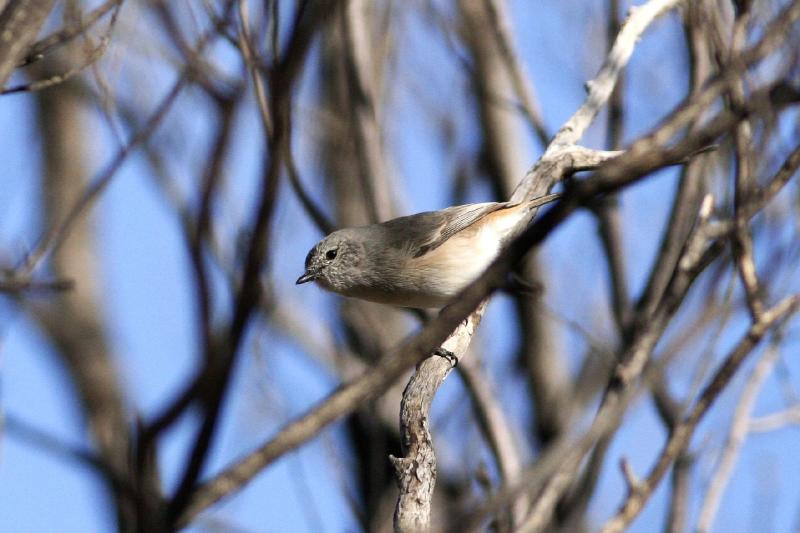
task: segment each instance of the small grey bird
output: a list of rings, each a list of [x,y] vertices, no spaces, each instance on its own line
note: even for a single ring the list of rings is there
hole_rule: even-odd
[[[314,281],[327,290],[347,296],[375,302],[415,308],[438,308],[447,304],[465,287],[480,276],[496,257],[518,222],[531,215],[532,210],[558,198],[560,194],[553,194],[517,204],[492,202],[462,205],[393,219],[382,223],[338,230],[325,237],[310,250],[305,261],[305,273],[297,279],[297,284]]]

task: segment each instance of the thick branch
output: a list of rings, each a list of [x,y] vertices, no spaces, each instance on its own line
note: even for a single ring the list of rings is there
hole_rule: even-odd
[[[453,368],[450,362],[443,357],[434,356],[426,359],[419,365],[404,391],[400,415],[401,432],[403,436],[402,447],[404,458],[391,457],[396,473],[400,490],[395,510],[394,523],[395,531],[418,531],[426,529],[430,526],[430,506],[437,473],[435,452],[431,438],[428,414],[435,392]],[[467,335],[451,335],[441,347],[454,353],[464,353],[468,347],[466,344],[474,331],[462,331],[466,328],[475,328],[481,319],[477,318],[461,324],[456,331]],[[473,315],[484,311],[482,305]]]

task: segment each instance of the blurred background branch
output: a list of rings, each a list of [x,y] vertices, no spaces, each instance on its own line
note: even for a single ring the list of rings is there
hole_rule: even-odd
[[[116,0],[0,1],[0,355],[2,359],[0,513],[29,530],[160,532],[174,529],[388,531],[426,523],[445,530],[541,531],[735,529],[750,521],[769,531],[793,531],[798,504],[789,473],[800,468],[796,453],[800,370],[797,321],[800,136],[800,0],[652,0],[631,5],[617,0],[541,3],[471,0],[452,2],[229,0],[186,2]],[[439,316],[336,297],[294,283],[309,247],[329,231],[460,203],[537,197],[555,188],[565,195],[525,229],[496,266]],[[462,323],[508,271],[544,289],[541,295],[498,294]],[[449,335],[444,346],[463,358],[453,380],[449,361],[427,355]]]

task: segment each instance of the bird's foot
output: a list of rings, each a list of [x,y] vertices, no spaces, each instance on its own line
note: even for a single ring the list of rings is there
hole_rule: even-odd
[[[444,358],[450,363],[452,368],[455,368],[458,364],[458,357],[451,351],[441,347],[439,347],[433,351],[433,355],[439,356]]]

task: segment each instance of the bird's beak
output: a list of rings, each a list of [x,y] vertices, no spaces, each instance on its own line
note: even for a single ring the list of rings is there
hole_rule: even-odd
[[[296,284],[301,284],[316,280],[317,275],[317,274],[318,273],[314,272],[307,271],[297,279]]]

